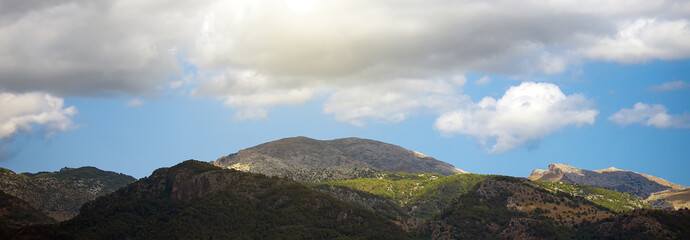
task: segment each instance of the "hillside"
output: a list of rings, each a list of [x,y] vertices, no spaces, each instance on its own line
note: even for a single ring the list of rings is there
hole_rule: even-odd
[[[688,188],[680,185],[674,184],[664,179],[645,174],[612,168],[593,171],[576,168],[566,164],[550,164],[548,170],[533,170],[528,178],[535,181],[556,182],[562,182],[594,186],[602,188],[630,194],[638,197],[644,199],[645,203],[650,204],[655,207],[665,209],[681,209],[679,208],[690,206],[690,194],[687,194]]]
[[[421,221],[431,218],[440,211],[454,198],[470,190],[475,184],[488,178],[486,175],[472,174],[462,174],[446,176],[438,174],[419,173],[417,174],[382,172],[383,176],[376,178],[366,178],[320,183],[311,183],[306,184],[316,189],[324,189],[320,186],[330,186],[339,187],[356,190],[348,196],[357,195],[357,192],[363,192],[371,194],[387,200],[394,206],[404,211],[406,215],[414,220]],[[338,198],[347,202],[354,202],[349,199],[345,198]],[[413,221],[405,219],[412,224],[417,224]],[[376,212],[385,216],[385,214]],[[355,205],[359,204],[355,201]]]
[[[347,138],[324,141],[303,137],[296,137],[277,140],[239,151],[216,160],[213,165],[225,168],[233,168],[239,170],[278,176],[285,176],[300,181],[308,180],[317,182],[360,178],[369,174],[375,174],[371,170],[395,172],[417,173],[422,172],[450,175],[460,173],[467,173],[449,164],[417,152],[394,145],[372,140],[356,138]],[[355,169],[350,171],[342,169]]]
[[[557,181],[594,186],[607,189],[628,193],[643,198],[647,198],[653,193],[671,189],[683,189],[686,187],[671,183],[663,179],[640,173],[612,168],[594,171],[576,168],[566,164],[550,164],[547,170],[533,170],[528,179],[536,181],[545,181],[552,182]]]
[[[65,168],[57,172],[47,172],[15,174],[12,170],[0,169],[0,190],[10,195],[14,196],[27,202],[33,207],[41,211],[51,217],[59,221],[67,220],[77,215],[81,206],[85,203],[98,197],[112,192],[123,186],[135,181],[133,177],[126,175],[108,171],[103,171],[94,167],[83,167],[75,169]]]
[[[427,227],[421,234],[435,239],[569,239],[581,226],[613,216],[611,212],[598,207],[585,199],[564,194],[552,194],[532,182],[523,179],[508,177],[495,177],[479,183],[470,191],[453,200],[445,209],[432,220],[428,222]]]
[[[32,207],[26,202],[20,199],[0,191],[0,239],[8,239],[11,233],[21,227],[36,224],[46,224],[53,223],[56,221],[48,216]]]
[[[613,211],[616,212],[624,212],[637,209],[647,208],[651,208],[651,206],[634,196],[627,193],[623,193],[587,185],[574,184],[561,182],[534,182],[548,191],[556,193],[560,192],[575,196],[584,198],[598,205]]]
[[[659,192],[654,193],[648,198],[644,201],[656,208],[663,209],[674,209],[676,210],[686,208],[690,208],[690,188],[686,188],[684,189],[671,189]]]
[[[152,175],[84,205],[79,215],[72,219],[53,226],[39,226],[22,229],[15,238],[20,239],[25,236],[39,236],[53,238],[100,239],[310,239],[358,238],[363,239],[409,239],[410,235],[393,223],[369,211],[346,204],[327,195],[307,188],[300,184],[287,179],[218,168],[207,163],[189,160],[172,167],[158,169]]]

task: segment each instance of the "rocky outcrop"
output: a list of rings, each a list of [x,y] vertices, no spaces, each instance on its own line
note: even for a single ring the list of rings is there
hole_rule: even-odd
[[[114,191],[123,186],[136,180],[130,176],[113,172],[103,171],[93,167],[84,167],[80,168],[64,168],[58,172],[43,172],[32,174],[28,173],[18,174],[6,169],[0,169],[0,190],[27,202],[33,207],[41,211],[51,217],[59,221],[63,221],[71,218],[78,214],[81,206],[85,203],[98,197]]]
[[[216,166],[263,174],[288,177],[298,180],[308,178],[312,181],[329,181],[330,177],[326,179],[313,178],[314,174],[308,169],[331,169],[330,172],[334,172],[333,168],[346,169],[360,169],[360,171],[353,171],[354,175],[340,173],[339,180],[358,178],[364,168],[382,171],[416,173],[421,172],[436,173],[447,175],[462,173],[467,173],[449,164],[417,152],[394,145],[372,140],[356,138],[348,138],[325,141],[302,137],[293,137],[279,140],[263,144],[220,158],[214,162]]]
[[[654,193],[672,189],[685,189],[685,187],[671,183],[663,179],[652,176],[631,171],[622,170],[611,168],[593,171],[578,168],[565,164],[550,164],[547,170],[533,170],[528,179],[536,181],[548,181],[552,182],[556,181],[588,185],[616,191],[628,193],[645,199]]]

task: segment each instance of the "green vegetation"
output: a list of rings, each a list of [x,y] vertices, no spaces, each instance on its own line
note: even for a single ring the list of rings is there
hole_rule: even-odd
[[[388,199],[409,212],[410,215],[420,220],[426,220],[431,218],[440,211],[453,199],[469,191],[475,185],[480,182],[492,177],[488,175],[470,174],[457,174],[448,176],[444,176],[439,174],[421,173],[416,174],[383,172],[384,177],[380,178],[364,178],[351,180],[327,182],[323,183],[303,183],[308,186],[315,187],[323,185],[343,187],[369,193]]]
[[[636,209],[649,209],[652,207],[636,197],[627,193],[622,193],[592,186],[559,182],[534,182],[548,191],[555,193],[560,192],[568,194],[572,196],[576,196],[584,198],[600,206],[615,212],[624,212]]]
[[[105,197],[100,198],[85,205],[78,216],[56,226],[34,227],[29,229],[51,239],[269,239],[410,239],[411,236],[394,223],[366,210],[341,202],[328,195],[312,190],[300,184],[280,178],[229,170],[206,168],[196,162],[186,162],[141,180]],[[170,195],[170,189],[159,187],[166,184],[176,185],[189,183],[190,178],[194,182],[203,182],[198,187],[211,186],[223,182],[232,181],[232,183],[219,190],[209,192],[186,201],[176,199]],[[214,171],[202,176],[206,171]]]
[[[171,166],[171,170],[181,170],[192,171],[193,174],[203,173],[203,172],[223,169],[221,168],[208,163],[195,160],[187,160],[172,167]]]
[[[505,230],[512,224],[516,223],[527,226],[525,234],[529,237],[522,235],[517,238],[546,239],[568,239],[573,230],[561,225],[557,225],[552,219],[519,211],[511,211],[506,207],[506,203],[513,193],[508,192],[502,192],[494,197],[486,198],[476,191],[471,191],[456,199],[440,214],[432,221],[429,227],[434,230],[440,226],[444,236],[450,239],[511,239],[510,237],[502,236]],[[433,233],[428,230],[420,232],[420,237],[429,238]],[[516,230],[507,230],[508,233]]]

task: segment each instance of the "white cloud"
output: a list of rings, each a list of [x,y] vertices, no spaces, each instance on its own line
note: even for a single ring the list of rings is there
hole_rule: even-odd
[[[524,82],[520,85],[512,87],[498,100],[490,97],[486,97],[476,104],[472,103],[454,111],[443,114],[436,121],[435,128],[445,135],[464,134],[476,137],[483,146],[493,144],[489,150],[494,153],[502,153],[514,149],[523,145],[536,142],[550,134],[569,125],[593,124],[599,112],[592,108],[590,101],[580,94],[566,96],[555,84],[545,83]]]
[[[619,125],[624,126],[635,124],[638,124],[646,126],[653,126],[659,128],[681,128],[685,129],[690,128],[690,114],[686,113],[679,115],[669,115],[665,106],[658,104],[651,105],[637,102],[632,109],[628,109],[624,108],[619,111],[608,118],[611,121]]]
[[[682,59],[690,56],[688,19],[690,4],[685,1],[619,1],[569,0],[548,2],[531,0],[459,1],[436,0],[422,1],[329,1],[239,0],[231,1],[209,0],[172,2],[159,0],[136,1],[126,0],[98,1],[11,1],[0,2],[0,90],[10,92],[42,91],[60,96],[73,95],[87,96],[138,95],[167,88],[180,88],[183,68],[196,74],[194,96],[214,97],[240,112],[267,112],[272,106],[304,103],[319,93],[354,94],[355,89],[374,84],[393,83],[402,79],[415,79],[433,85],[437,79],[453,79],[460,73],[512,74],[557,73],[570,69],[571,65],[592,59],[630,63],[643,62],[656,59]],[[245,72],[257,75],[252,77],[243,82]],[[266,114],[239,114],[255,118]],[[400,94],[414,94],[401,89]]]
[[[487,76],[483,76],[483,77],[479,79],[476,81],[475,82],[476,85],[485,85],[491,82],[491,78]]]
[[[440,113],[451,110],[463,101],[467,101],[468,97],[458,95],[458,90],[453,84],[440,80],[433,81],[417,80],[399,80],[395,81],[387,81],[348,88],[336,91],[327,101],[322,109],[328,114],[334,114],[336,120],[343,121],[359,126],[364,125],[367,119],[372,119],[379,122],[400,122],[416,112],[423,110],[435,113]],[[457,79],[453,79],[454,83],[457,84]]]
[[[131,100],[126,103],[126,106],[129,107],[134,107],[143,105],[143,101],[138,98],[135,98]]]
[[[620,24],[618,33],[613,37],[609,36],[593,36],[593,42],[584,46],[581,50],[588,58],[627,63],[635,63],[651,61],[655,59],[672,60],[687,58],[690,54],[690,22],[688,19],[670,20],[658,20],[654,18],[641,18],[625,21]]]
[[[660,85],[655,85],[648,88],[648,90],[655,92],[661,92],[679,90],[690,88],[690,84],[686,82],[682,81],[678,80],[680,81],[676,81],[666,82]]]
[[[77,113],[77,109],[73,105],[64,109],[64,102],[62,98],[55,97],[44,93],[35,92],[31,93],[20,94],[4,93],[0,93],[0,124],[0,140],[10,138],[22,131],[26,132],[31,130],[33,125],[41,127],[47,137],[54,134],[58,131],[64,131],[72,129],[76,127],[70,118]]]

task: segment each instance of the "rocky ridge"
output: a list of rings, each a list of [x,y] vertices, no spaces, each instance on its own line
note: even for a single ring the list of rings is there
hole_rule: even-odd
[[[634,195],[657,208],[670,209],[678,209],[684,207],[690,206],[690,196],[688,188],[657,177],[632,171],[622,170],[613,167],[594,171],[581,169],[565,164],[549,164],[548,170],[543,170],[539,169],[533,170],[528,178],[534,181],[557,182],[563,182],[593,186]]]

